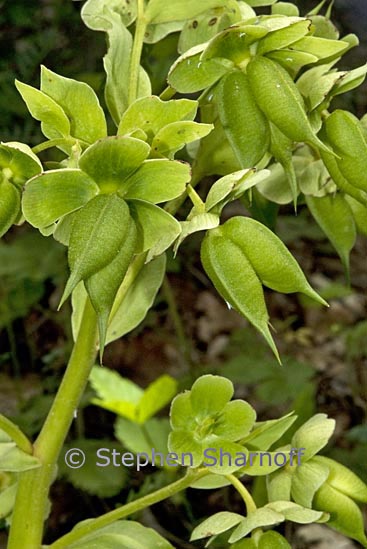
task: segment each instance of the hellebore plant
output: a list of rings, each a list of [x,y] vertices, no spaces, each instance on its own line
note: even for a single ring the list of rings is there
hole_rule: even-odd
[[[39,121],[46,141],[31,149],[21,142],[0,144],[0,232],[3,236],[12,225],[25,222],[67,246],[70,274],[59,307],[71,296],[74,346],[66,372],[41,432],[33,443],[8,419],[0,417],[0,515],[10,525],[8,549],[40,549],[49,509],[48,492],[57,472],[57,461],[98,353],[102,362],[104,346],[131,331],[144,319],[162,283],[166,263],[165,252],[171,248],[177,253],[182,242],[196,231],[205,231],[200,253],[204,270],[226,303],[245,317],[261,333],[280,362],[270,330],[263,286],[282,293],[300,292],[326,306],[324,300],[312,289],[295,259],[272,230],[279,204],[307,207],[337,251],[349,277],[349,256],[358,232],[367,235],[367,121],[342,110],[328,111],[333,98],[362,84],[367,72],[367,65],[346,72],[335,68],[343,54],[359,43],[354,34],[341,38],[327,15],[319,15],[324,2],[303,18],[294,4],[272,0],[87,0],[82,8],[82,19],[89,28],[107,34],[105,101],[109,112],[107,119],[93,88],[42,67],[40,90],[18,81],[16,85],[32,116]],[[173,398],[168,449],[171,454],[191,453],[186,474],[168,485],[97,518],[83,522],[48,547],[77,549],[123,547],[168,548],[173,546],[158,533],[135,522],[121,520],[188,487],[212,489],[231,483],[244,500],[244,514],[222,511],[195,527],[191,539],[222,536],[224,547],[285,549],[290,544],[272,527],[287,520],[299,523],[324,522],[367,547],[359,503],[367,503],[367,486],[347,468],[318,454],[332,436],[334,421],[318,413],[297,430],[288,446],[276,446],[294,421],[295,415],[258,423],[254,409],[244,400],[231,400],[234,388],[229,380],[215,375],[198,378],[191,390]],[[179,55],[167,74],[168,87],[158,96],[153,96],[150,78],[141,64],[142,51],[173,33],[177,38]],[[159,405],[152,404],[159,391],[152,389],[149,397],[134,389],[134,397],[116,394],[111,405],[102,394],[96,403],[119,413],[119,399],[131,402],[130,419],[141,425],[174,396],[176,390],[171,385]],[[240,478],[245,475],[266,477],[267,503],[259,509]],[[242,462],[205,465],[204,454],[209,449],[242,456]],[[249,213],[221,221],[222,208],[238,199]],[[63,160],[42,165],[37,155],[54,147]],[[193,203],[186,220],[175,216],[186,198]],[[206,175],[212,183],[204,198],[199,184]],[[296,448],[304,451],[302,464],[291,459]],[[268,15],[257,15],[253,8],[270,5]],[[269,461],[261,462],[261,452],[269,453]],[[275,458],[279,452],[287,458],[279,464]],[[98,385],[98,376],[93,369],[91,382]],[[116,125],[108,135],[107,120]]]

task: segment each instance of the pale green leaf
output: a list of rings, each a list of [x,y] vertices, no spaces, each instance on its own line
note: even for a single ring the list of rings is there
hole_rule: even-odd
[[[38,228],[47,227],[65,215],[78,209],[83,206],[98,194],[99,190],[95,182],[90,179],[88,175],[77,169],[69,169],[65,168],[58,170],[51,170],[33,178],[25,186],[22,202],[23,215],[30,224]]]
[[[291,446],[297,448],[304,448],[304,454],[303,459],[306,461],[312,457],[322,449],[325,447],[333,433],[335,428],[335,420],[327,417],[326,414],[319,413],[315,415],[300,427],[293,436]]]
[[[107,129],[106,122],[103,110],[94,91],[88,84],[64,77],[57,74],[42,66],[41,69],[41,91],[53,99],[63,110],[67,116],[70,122],[70,132],[73,137],[91,143],[107,135]]]
[[[225,377],[208,374],[197,379],[194,383],[191,390],[191,403],[193,412],[198,419],[207,417],[209,415],[214,415],[221,411],[224,407],[231,399],[234,391],[232,382]]]
[[[194,430],[197,425],[194,414],[192,406],[191,397],[191,391],[186,391],[183,393],[179,394],[172,400],[170,412],[170,423],[173,429],[183,429]]]
[[[163,101],[154,96],[139,99],[132,103],[123,115],[118,130],[118,135],[124,135],[129,134],[137,129],[143,130],[146,134],[149,142],[151,142],[154,136],[163,128],[167,125],[182,120],[194,120],[198,105],[196,101],[185,99],[167,101]]]
[[[292,44],[291,50],[293,49],[314,55],[325,63],[337,58],[349,49],[349,44],[341,40],[335,40],[313,36],[306,36]]]
[[[115,436],[127,449],[136,454],[141,453],[147,454],[147,458],[149,463],[155,462],[155,466],[162,466],[167,468],[176,467],[173,465],[168,465],[166,461],[168,449],[168,436],[170,432],[169,422],[167,418],[152,418],[142,425],[138,424],[133,420],[129,420],[119,416],[115,423]],[[154,459],[154,452],[163,454],[163,460],[158,454]]]
[[[272,502],[266,505],[266,508],[271,509],[283,515],[285,519],[294,522],[302,524],[306,524],[316,522],[323,522],[329,519],[328,515],[324,516],[324,513],[312,510],[304,507],[293,502],[285,501],[275,501],[277,502]]]
[[[292,477],[292,481],[291,494],[294,501],[305,507],[311,508],[313,499],[316,492],[327,479],[329,475],[329,470],[326,465],[317,461],[319,456],[313,456],[315,457],[302,464],[302,466],[296,468]]]
[[[241,400],[234,400],[226,404],[215,424],[214,429],[214,433],[219,436],[231,441],[237,441],[247,435],[252,428],[256,419],[256,413],[252,406],[245,401]]]
[[[6,178],[18,185],[22,184],[27,180],[42,172],[42,165],[37,156],[32,152],[31,148],[24,144],[16,142],[8,142],[6,143],[0,143],[0,166],[3,170],[5,168],[11,171],[6,171]]]
[[[201,54],[203,50],[203,46],[196,46],[189,50],[176,61],[171,68],[168,77],[168,82],[173,88],[182,93],[193,93],[199,91],[212,85],[216,82],[227,72],[233,67],[233,63],[225,59],[210,59],[206,61],[201,61]]]
[[[185,430],[174,430],[169,434],[168,441],[168,448],[170,452],[177,453],[180,457],[183,454],[189,454],[192,462],[192,467],[198,467],[202,463],[203,459],[203,453],[202,444],[195,439],[191,433]]]
[[[70,136],[70,122],[66,114],[60,105],[45,93],[19,81],[16,81],[15,84],[18,90],[26,104],[31,115],[37,120],[41,122],[42,131],[46,137],[50,139]]]
[[[106,343],[113,341],[128,333],[140,324],[153,304],[157,293],[161,285],[165,271],[166,259],[164,254],[143,267],[134,281],[128,289],[127,292],[122,294],[122,299],[119,300],[119,293],[116,301],[118,301],[116,308],[113,312],[107,332]]]
[[[232,528],[240,523],[244,518],[243,516],[235,513],[224,511],[222,512],[216,513],[209,518],[205,520],[196,527],[192,532],[190,539],[192,541],[219,534],[224,532]]]
[[[172,160],[175,154],[187,144],[202,138],[209,134],[213,128],[213,124],[205,124],[189,121],[181,121],[179,122],[174,122],[163,127],[155,136],[152,142],[152,154],[155,156],[166,156]]]
[[[174,549],[172,545],[154,530],[146,527],[136,522],[129,520],[119,520],[108,526],[97,530],[73,543],[69,544],[69,549]],[[84,523],[78,523],[81,525]]]
[[[119,401],[128,402],[136,406],[137,406],[144,392],[140,387],[128,379],[124,378],[115,371],[98,366],[92,367],[92,370],[89,379],[92,387],[95,391],[100,399],[104,401]]]
[[[16,188],[13,184],[6,180],[0,182],[0,236],[1,238],[17,220],[21,209],[21,195],[20,190]]]
[[[76,439],[66,445],[63,450],[59,462],[59,475],[72,484],[75,488],[92,495],[101,498],[107,498],[115,496],[120,492],[127,480],[127,470],[122,466],[114,465],[112,458],[112,451],[116,449],[122,453],[123,451],[115,441],[100,439],[84,439]],[[83,467],[77,468],[73,468],[68,466],[64,458],[67,451],[76,447],[85,453],[86,459]],[[97,453],[100,449],[104,450],[100,459]],[[102,457],[103,456],[111,461],[108,465]],[[118,456],[115,461],[118,463]],[[98,465],[99,462],[104,465]]]
[[[129,200],[131,214],[135,221],[138,229],[139,237],[139,242],[137,252],[143,252],[149,250],[147,262],[151,259],[162,254],[176,239],[179,235],[181,231],[181,227],[178,221],[173,217],[162,209],[146,201],[140,200]]]
[[[295,415],[287,414],[287,415],[276,420],[270,420],[263,422],[256,423],[253,430],[251,432],[242,442],[247,445],[248,443],[253,448],[264,451],[266,451],[288,430],[297,418]]]
[[[111,6],[110,2],[106,6],[104,2],[95,2],[93,6],[93,11],[90,10],[91,6],[87,3],[82,7],[81,15],[86,25],[94,30],[99,30],[107,32],[109,47],[107,53],[104,58],[104,66],[107,77],[105,91],[105,97],[108,108],[117,127],[129,103],[128,98],[128,94],[130,71],[130,63],[133,39],[130,33],[125,26],[119,12],[114,10],[115,5]],[[138,89],[138,97],[147,96],[151,94],[151,88],[150,81],[147,74],[142,67],[140,67]]]
[[[311,25],[311,20],[289,16],[289,26],[284,28],[275,30],[271,32],[259,41],[257,52],[257,54],[263,55],[266,53],[276,50],[281,50],[289,46],[309,33]]]
[[[177,392],[177,382],[170,376],[166,375],[162,375],[148,386],[139,402],[138,409],[138,414],[137,421],[140,423],[144,423],[170,402]]]
[[[267,488],[268,498],[270,502],[275,501],[282,500],[289,501],[291,497],[292,473],[288,470],[282,469],[273,473],[267,477]]]
[[[108,193],[116,191],[123,186],[124,180],[130,176],[142,163],[148,157],[150,149],[149,145],[138,139],[127,137],[115,137],[117,136],[103,139],[92,145],[84,152],[79,161],[80,168],[86,173],[98,184],[102,191]]]
[[[195,215],[186,221],[180,222],[181,227],[181,231],[180,235],[175,244],[174,248],[174,252],[177,253],[178,248],[186,237],[196,232],[215,228],[219,226],[220,220],[219,216],[211,213],[204,213]]]
[[[284,516],[281,514],[267,507],[263,507],[256,510],[248,514],[234,531],[230,537],[228,542],[233,543],[248,535],[252,531],[257,528],[268,526],[272,526],[280,523],[284,521]]]
[[[108,31],[108,22],[103,17],[103,9],[106,7],[119,14],[124,25],[128,26],[136,20],[137,10],[137,0],[88,0],[83,7],[83,19],[87,26],[95,30],[99,30],[104,27]]]
[[[190,165],[180,161],[161,159],[146,160],[137,171],[132,174],[126,181],[124,185],[124,189],[120,193],[126,200],[131,199],[145,200],[156,204],[177,198],[185,192],[186,184],[191,180],[191,174]]]
[[[248,460],[248,449],[237,443],[229,441],[225,438],[221,438],[214,435],[209,435],[203,439],[203,451],[202,455],[203,459],[203,465],[208,468],[211,472],[222,475],[232,474],[232,473],[241,469]]]
[[[37,458],[19,449],[14,442],[0,442],[0,471],[15,472],[21,472],[40,467],[41,463]]]
[[[184,3],[180,0],[171,0],[169,4],[164,0],[150,0],[148,7],[145,13],[146,20],[151,23],[160,23],[190,19],[209,9],[221,7],[226,5],[227,0],[203,0],[199,3],[195,0],[187,0]]]

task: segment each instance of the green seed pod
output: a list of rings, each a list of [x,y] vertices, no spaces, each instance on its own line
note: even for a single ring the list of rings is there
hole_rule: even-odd
[[[269,138],[270,134],[268,121],[263,113],[257,105],[249,84],[248,76],[239,71],[234,71],[223,77],[216,91],[219,118],[229,141],[242,168],[250,168],[254,166],[261,160],[268,149],[269,145]]]
[[[328,140],[339,157],[337,160],[337,164],[341,172],[350,185],[367,192],[367,143],[358,119],[350,113],[342,110],[336,110],[325,120],[325,129]]]
[[[280,362],[279,356],[268,326],[268,315],[261,283],[252,266],[241,248],[230,239],[225,233],[223,227],[208,231],[201,246],[201,261],[207,274],[222,297],[236,310],[250,321],[262,334]]]
[[[367,194],[347,181],[344,176],[341,172],[339,168],[338,164],[334,156],[330,154],[320,150],[320,155],[323,162],[330,175],[334,182],[340,190],[346,194],[351,196],[360,203],[367,207]]]
[[[110,263],[85,281],[85,286],[93,306],[98,316],[100,357],[102,359],[110,312],[118,290],[125,276],[135,251],[137,240],[137,230],[134,222],[130,217],[126,236],[121,248],[116,257]]]
[[[307,281],[300,267],[295,259],[282,242],[272,231],[262,224],[255,220],[247,217],[233,217],[224,224],[222,229],[224,234],[235,244],[240,248],[247,258],[259,278],[264,285],[276,291],[284,293],[293,293],[298,292],[303,293],[309,297],[322,304],[327,305],[325,301],[314,291]]]
[[[306,142],[317,149],[321,149],[331,152],[315,134],[307,117],[304,105],[303,99],[296,85],[286,70],[277,63],[265,57],[257,56],[250,61],[247,67],[247,73],[249,77],[250,85],[257,103],[270,121],[278,127],[280,131],[290,139],[297,142]]]
[[[0,236],[1,238],[16,221],[19,215],[20,211],[20,192],[13,184],[6,180],[5,180],[0,183]]]

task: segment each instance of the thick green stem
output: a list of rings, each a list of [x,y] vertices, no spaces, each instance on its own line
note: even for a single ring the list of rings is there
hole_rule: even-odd
[[[80,330],[72,352],[66,372],[44,425],[34,445],[33,454],[38,457],[42,464],[40,468],[28,471],[20,475],[19,484],[9,537],[8,549],[40,549],[48,503],[48,492],[56,471],[56,463],[74,416],[75,411],[86,386],[91,368],[94,363],[96,354],[97,328],[96,315],[88,299],[85,307]]]
[[[257,507],[251,495],[239,479],[232,474],[224,475],[231,483],[236,489],[241,496],[246,506],[247,512],[250,513],[256,511]]]
[[[142,52],[145,30],[146,32],[146,22],[144,16],[144,0],[138,0],[137,5],[138,11],[137,15],[136,26],[130,64],[130,73],[129,90],[128,99],[129,105],[137,99],[138,95],[140,65],[140,61]]]
[[[107,513],[91,521],[79,524],[78,527],[55,542],[51,544],[50,549],[56,549],[67,548],[71,543],[79,540],[83,537],[93,533],[102,528],[118,520],[125,518],[130,515],[146,508],[154,504],[164,500],[189,487],[194,481],[198,480],[209,473],[209,469],[199,469],[197,470],[189,469],[186,475],[182,478],[152,493],[142,497],[123,506]]]

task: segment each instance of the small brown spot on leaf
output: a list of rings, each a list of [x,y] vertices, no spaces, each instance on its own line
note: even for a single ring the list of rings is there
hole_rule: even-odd
[[[196,20],[194,20],[192,24],[192,26],[195,30],[198,26],[198,21]]]
[[[215,17],[211,19],[210,20],[208,23],[209,26],[212,26],[216,24],[218,20],[218,19],[219,18]]]

